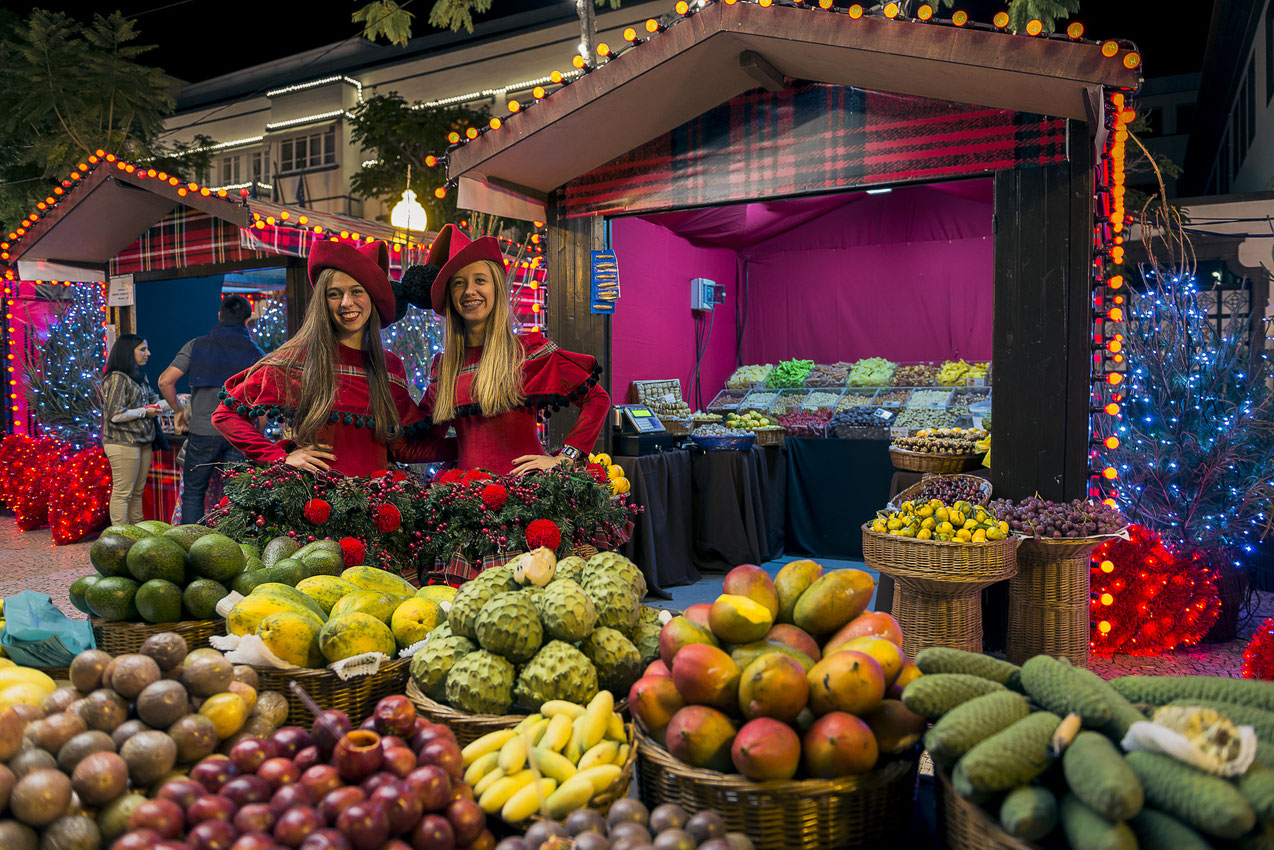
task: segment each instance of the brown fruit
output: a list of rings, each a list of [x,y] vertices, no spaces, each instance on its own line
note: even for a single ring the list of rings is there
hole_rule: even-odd
[[[255,689],[259,690],[259,678],[256,670],[250,666],[246,665],[236,665],[233,669],[234,680],[248,685]]]
[[[111,801],[124,792],[127,787],[129,775],[127,763],[118,754],[111,752],[98,752],[85,757],[76,767],[71,776],[73,789],[86,806],[100,806]]]
[[[745,718],[751,720],[762,717],[772,718],[786,723],[792,722],[806,705],[810,693],[806,671],[794,660],[780,653],[768,653],[756,659],[742,671],[739,685],[738,700],[739,708]]]
[[[773,581],[779,605],[776,622],[781,623],[793,623],[793,611],[800,596],[819,578],[823,575],[823,567],[811,560],[797,560],[789,563],[780,570]]]
[[[79,653],[73,660],[69,669],[69,678],[73,687],[82,692],[87,693],[102,687],[103,672],[112,659],[109,654],[101,650],[93,649]]]
[[[689,705],[677,712],[670,721],[666,734],[666,746],[670,753],[682,761],[693,766],[726,772],[731,768],[731,748],[737,731],[727,715],[710,707],[698,705]]]
[[[629,707],[633,717],[639,720],[652,738],[662,744],[668,724],[675,713],[686,705],[670,676],[647,676],[643,677],[633,684],[629,692]]]
[[[19,703],[11,706],[11,709],[17,713],[24,724],[29,723],[44,717],[44,712],[37,706],[33,706]]]
[[[58,768],[70,776],[77,764],[87,756],[97,752],[114,752],[115,748],[110,735],[100,731],[94,730],[80,733],[65,744],[59,751],[57,757]]]
[[[193,714],[180,718],[167,730],[176,747],[178,760],[183,763],[195,762],[213,753],[218,743],[218,739],[213,721],[203,715]]]
[[[36,832],[29,827],[16,821],[17,820],[0,820],[0,846],[8,850],[38,850],[39,838]]]
[[[735,567],[723,579],[723,594],[744,596],[762,605],[770,611],[772,621],[779,611],[778,598],[773,580],[761,567],[748,564]]]
[[[832,633],[861,614],[869,603],[875,587],[875,581],[869,573],[855,569],[842,569],[828,573],[817,579],[799,598],[793,611],[793,623],[812,635],[819,636]]]
[[[902,632],[897,620],[888,613],[879,611],[865,611],[844,626],[826,642],[825,651],[830,654],[836,647],[857,637],[870,636],[882,636],[901,647],[902,639]]]
[[[188,653],[188,645],[183,636],[174,632],[163,632],[151,635],[145,639],[140,648],[140,653],[148,656],[155,660],[161,671],[168,671],[180,665]]]
[[[732,644],[740,644],[759,640],[768,632],[773,624],[773,615],[767,607],[747,597],[727,594],[717,598],[712,605],[709,616],[711,630],[721,641]]]
[[[22,743],[26,722],[17,711],[10,707],[0,709],[0,762],[6,761],[17,753]]]
[[[126,700],[135,700],[145,687],[161,678],[161,671],[155,660],[149,656],[138,653],[133,653],[120,656],[115,659],[115,667],[111,675],[111,688]]]
[[[100,688],[111,688],[111,684],[113,673],[117,666],[118,658],[112,656],[103,669]]]
[[[130,779],[136,787],[149,785],[166,775],[176,762],[177,750],[174,740],[162,731],[146,731],[133,736],[122,746],[120,754],[128,766]]]
[[[741,727],[732,745],[731,752],[732,761],[736,770],[749,779],[757,781],[792,779],[801,763],[801,740],[788,724],[766,717],[752,720]]]
[[[861,652],[845,650],[823,658],[807,675],[810,691],[809,705],[816,715],[837,711],[861,714],[873,709],[883,699],[885,688],[885,677],[880,665],[871,657]]]
[[[731,657],[719,648],[705,644],[692,644],[681,649],[673,660],[672,669],[672,679],[678,691],[688,704],[709,706],[725,711],[734,711],[737,702],[740,670]]]
[[[129,737],[142,731],[146,731],[151,728],[140,720],[134,719],[123,723],[114,730],[111,734],[112,740],[117,751]]]
[[[58,770],[45,769],[33,772],[19,780],[12,790],[9,801],[10,812],[21,822],[35,828],[46,826],[65,814],[70,804],[72,787],[70,778]]]
[[[146,797],[138,793],[128,793],[120,796],[111,801],[98,813],[98,822],[104,838],[108,840],[113,840],[127,831],[128,821],[132,813],[146,801]]]
[[[913,749],[923,736],[927,725],[925,718],[908,710],[901,701],[894,699],[885,699],[876,707],[862,717],[872,731],[876,739],[879,753],[889,755],[898,755]]]
[[[821,659],[822,655],[818,642],[811,636],[794,625],[788,624],[777,624],[772,627],[763,639],[768,642],[781,643],[806,655],[815,662]]]
[[[128,719],[128,705],[122,695],[111,689],[99,689],[88,696],[80,711],[89,728],[111,733]]]
[[[139,718],[150,727],[157,729],[167,728],[183,716],[190,713],[189,695],[181,683],[162,679],[147,686],[137,698],[136,711]]]
[[[878,746],[872,731],[863,720],[844,712],[833,712],[819,718],[803,736],[803,762],[806,774],[815,778],[832,779],[848,775],[855,775],[868,772],[875,766],[878,756]]]
[[[63,687],[55,690],[44,699],[41,704],[41,709],[47,716],[65,711],[76,700],[83,698],[83,694],[71,687]]]
[[[68,713],[57,713],[27,726],[26,734],[36,745],[52,754],[56,754],[70,740],[87,729],[85,722],[78,716]]]
[[[8,766],[19,780],[33,772],[45,769],[56,769],[57,765],[56,760],[53,755],[46,750],[36,747],[21,750],[9,760]]]
[[[80,812],[68,811],[68,813],[43,829],[41,839],[41,850],[97,850],[101,845],[101,833],[94,819]]]
[[[188,655],[185,661],[182,682],[193,696],[207,698],[219,693],[225,692],[234,678],[234,665],[215,650],[197,650]]]
[[[15,774],[6,766],[0,764],[0,812],[4,812],[7,807],[10,794],[17,781]]]

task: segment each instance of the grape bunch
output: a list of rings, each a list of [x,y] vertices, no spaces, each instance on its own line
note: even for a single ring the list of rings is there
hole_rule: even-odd
[[[1119,511],[1099,502],[1075,500],[1068,503],[1059,503],[1035,497],[1015,503],[1011,500],[997,499],[989,507],[995,515],[1009,522],[1010,529],[1018,535],[1052,539],[1077,538],[1115,533],[1124,528],[1129,522]]]
[[[932,476],[924,479],[919,494],[913,498],[918,502],[926,502],[936,499],[948,504],[952,504],[958,501],[965,501],[976,504],[984,500],[983,491],[977,479],[966,476]]]

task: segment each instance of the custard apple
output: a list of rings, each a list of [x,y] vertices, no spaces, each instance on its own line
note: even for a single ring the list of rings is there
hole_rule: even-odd
[[[623,631],[630,629],[638,622],[639,598],[631,585],[621,577],[610,575],[595,575],[589,584],[584,585],[584,589],[595,605],[598,615],[598,625]]]
[[[522,668],[517,680],[515,691],[519,704],[537,711],[543,702],[557,699],[566,700],[581,705],[587,704],[598,692],[598,678],[596,669],[591,661],[579,650],[562,641],[550,641]]]
[[[440,623],[426,635],[428,640],[432,640],[452,637],[453,633],[448,619],[443,618]]]
[[[470,582],[493,585],[499,591],[516,589],[517,585],[514,579],[514,569],[511,563],[486,569]]]
[[[558,561],[554,574],[554,580],[569,579],[579,582],[586,565],[584,559],[572,555]]]
[[[647,666],[655,660],[660,658],[659,643],[659,638],[662,630],[661,626],[640,621],[627,635],[640,654],[643,667]]]
[[[571,642],[580,641],[592,632],[596,625],[598,617],[594,603],[579,585],[571,579],[562,579],[550,583],[545,589],[538,604],[546,633],[553,639]]]
[[[652,625],[657,628],[661,628],[662,624],[660,620],[660,609],[645,605],[641,605],[639,612],[639,623]]]
[[[445,691],[446,702],[454,708],[471,713],[501,715],[507,712],[512,703],[512,691],[515,679],[515,668],[508,660],[484,650],[477,650],[466,655],[455,662],[446,678]]]
[[[478,614],[485,605],[502,592],[503,588],[497,586],[493,583],[476,580],[463,584],[453,602],[447,618],[453,634],[475,640],[474,624]]]
[[[522,592],[505,592],[497,595],[482,608],[474,622],[474,629],[479,645],[484,649],[518,663],[529,660],[539,649],[543,639],[543,634],[539,615],[531,599]]]
[[[643,668],[639,651],[624,635],[614,629],[603,627],[597,629],[580,643],[580,649],[593,663],[598,673],[599,684],[614,695],[626,695],[634,682],[640,677]]]
[[[603,575],[608,575],[620,577],[634,588],[639,600],[645,598],[648,588],[644,575],[638,567],[626,558],[616,552],[600,552],[588,560],[579,583],[587,590],[594,578]]]
[[[542,618],[542,609],[541,611],[542,599],[545,588],[532,585],[528,585],[521,588],[518,592],[533,603],[536,610]]]
[[[478,649],[475,645],[466,638],[454,636],[439,638],[430,638],[426,644],[413,655],[410,667],[411,677],[422,691],[433,700],[442,700],[445,695],[445,685],[448,674],[457,660]]]

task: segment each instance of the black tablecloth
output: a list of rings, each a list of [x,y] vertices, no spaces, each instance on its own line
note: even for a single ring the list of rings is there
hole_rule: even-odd
[[[785,452],[781,447],[754,447],[749,451],[706,452],[691,450],[694,521],[694,565],[701,570],[725,571],[741,564],[762,564],[781,556],[784,549],[785,493],[787,476]]]
[[[888,452],[889,440],[790,438],[786,441],[788,478],[786,519],[788,551],[829,558],[858,559],[862,557],[861,526],[888,502],[890,477],[893,469]]]
[[[638,457],[616,456],[612,460],[623,468],[631,484],[630,501],[644,508],[635,521],[632,537],[618,550],[644,570],[650,594],[665,599],[672,598],[662,588],[692,583],[700,578],[699,573],[691,563],[693,514],[690,458],[687,451],[680,450]]]

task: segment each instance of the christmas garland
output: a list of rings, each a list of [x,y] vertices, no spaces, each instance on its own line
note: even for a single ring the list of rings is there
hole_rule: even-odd
[[[1268,681],[1274,679],[1274,617],[1265,620],[1256,631],[1244,651],[1241,672],[1243,677]]]

